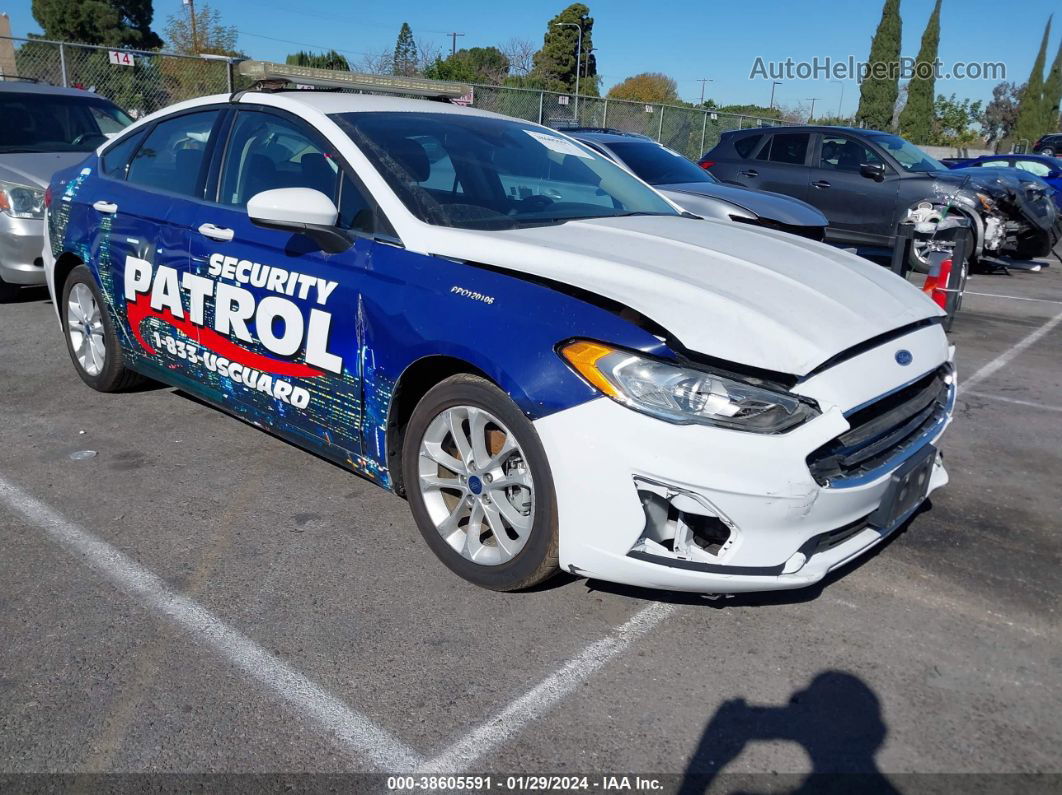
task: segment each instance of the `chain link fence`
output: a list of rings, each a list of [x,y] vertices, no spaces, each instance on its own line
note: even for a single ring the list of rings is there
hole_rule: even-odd
[[[106,96],[136,118],[179,101],[248,87],[250,82],[238,75],[233,60],[211,56],[194,56],[127,50],[44,40],[0,37],[0,79],[23,78],[54,85],[82,88]],[[717,143],[722,132],[733,129],[783,125],[781,121],[680,106],[571,95],[492,85],[474,85],[472,106],[558,128],[578,126],[615,129],[652,138],[692,159],[698,158]]]
[[[113,50],[103,47],[35,39],[0,38],[0,53],[7,48],[13,49],[13,57],[0,57],[0,79],[26,79],[53,85],[85,89],[109,98],[133,116],[138,117],[185,99],[233,90],[233,72],[230,60],[131,50]]]

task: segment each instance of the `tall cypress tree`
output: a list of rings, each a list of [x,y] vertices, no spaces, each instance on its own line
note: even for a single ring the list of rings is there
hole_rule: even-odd
[[[1019,104],[1018,117],[1015,129],[1015,137],[1020,140],[1024,139],[1030,144],[1046,131],[1044,120],[1046,115],[1044,111],[1044,79],[1043,74],[1046,58],[1046,50],[1051,27],[1052,18],[1049,17],[1044,31],[1040,48]]]
[[[899,94],[899,64],[901,40],[900,0],[885,0],[880,21],[871,43],[869,58],[869,74],[861,83],[860,100],[856,118],[863,126],[874,129],[886,129],[890,127],[896,102]]]
[[[1046,81],[1043,94],[1043,104],[1045,117],[1043,121],[1045,132],[1052,132],[1057,130],[1059,126],[1060,105],[1062,105],[1062,42],[1060,42],[1059,47]]]
[[[393,75],[410,76],[415,74],[417,70],[418,53],[411,29],[407,22],[403,22],[397,38],[393,59]]]
[[[899,117],[899,128],[902,136],[916,143],[925,144],[930,143],[933,132],[935,73],[940,33],[940,20],[941,0],[937,0],[923,34],[914,73],[908,85],[907,101]]]

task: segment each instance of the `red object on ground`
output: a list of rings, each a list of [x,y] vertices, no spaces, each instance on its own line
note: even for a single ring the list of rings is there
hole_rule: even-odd
[[[930,273],[926,278],[922,290],[927,294],[943,309],[947,309],[947,288],[953,261],[949,258],[942,261],[937,274]]]

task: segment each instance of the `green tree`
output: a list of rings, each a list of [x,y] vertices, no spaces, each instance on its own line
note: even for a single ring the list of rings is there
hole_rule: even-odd
[[[203,53],[233,56],[242,55],[236,49],[238,34],[236,27],[223,24],[220,12],[206,3],[195,8],[195,36],[193,41],[191,21],[187,12],[169,16],[164,29],[166,46],[169,51],[184,54],[199,54]]]
[[[395,75],[410,76],[417,74],[418,52],[410,26],[407,22],[403,22],[398,35],[394,52],[392,73]]]
[[[859,106],[856,115],[857,121],[867,127],[874,129],[888,129],[891,125],[896,102],[899,95],[899,65],[901,38],[900,0],[884,0],[881,19],[871,42],[869,57],[868,75],[861,81]]]
[[[31,10],[34,18],[42,29],[44,38],[90,44],[141,49],[159,49],[163,41],[151,29],[153,9],[151,0],[32,0]]]
[[[1045,27],[1039,51],[1022,95],[1018,109],[1018,116],[1015,127],[1015,134],[1018,140],[1027,140],[1030,144],[1046,131],[1044,105],[1044,70],[1048,40],[1050,33],[1052,20],[1050,16]]]
[[[678,101],[677,83],[673,78],[661,73],[642,73],[627,78],[614,86],[609,90],[607,96],[613,99],[629,100],[648,103],[657,103],[670,104]]]
[[[1044,118],[1045,131],[1050,132],[1056,131],[1059,127],[1060,104],[1062,106],[1062,42],[1060,42],[1059,47],[1045,83],[1043,94]]]
[[[988,143],[992,146],[995,152],[1009,151],[1013,133],[1017,121],[1019,101],[1025,88],[1010,82],[1002,82],[994,87],[992,100],[987,104],[979,120]]]
[[[916,62],[914,74],[908,85],[907,101],[899,117],[899,128],[902,136],[916,143],[928,143],[933,134],[934,118],[934,93],[940,33],[940,20],[941,0],[937,0],[923,34]]]
[[[920,142],[934,145],[957,146],[967,146],[977,142],[981,137],[973,128],[983,117],[981,101],[972,102],[968,99],[958,100],[954,93],[949,97],[940,94],[935,101],[931,136]]]
[[[580,74],[579,87],[581,95],[598,96],[596,58],[593,54],[592,31],[594,20],[588,16],[589,8],[580,2],[567,7],[548,22],[542,49],[535,53],[530,77],[549,90],[570,93],[575,91],[576,75]],[[580,30],[582,31],[581,58],[577,64]]]
[[[424,76],[433,79],[496,85],[500,84],[508,77],[509,67],[508,58],[496,47],[462,49],[444,59],[438,58],[424,70]]]
[[[286,64],[308,67],[344,71],[350,71],[350,66],[346,58],[341,54],[334,50],[322,53],[318,53],[301,50],[286,57]]]

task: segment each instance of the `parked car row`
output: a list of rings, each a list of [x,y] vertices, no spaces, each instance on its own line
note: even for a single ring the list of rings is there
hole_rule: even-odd
[[[1028,171],[972,168],[949,169],[904,139],[889,133],[861,129],[807,126],[724,132],[719,144],[701,158],[700,164],[727,183],[783,193],[810,203],[827,215],[826,240],[847,245],[891,246],[901,222],[914,222],[921,233],[911,251],[911,266],[926,271],[932,236],[949,214],[968,221],[970,265],[987,256],[1005,256],[1025,259],[1049,255],[1062,234],[1062,223],[1049,185]]]
[[[947,477],[937,445],[952,415],[957,384],[941,308],[910,283],[858,256],[770,226],[822,226],[794,201],[716,185],[673,154],[629,136],[582,136],[584,142],[529,122],[456,105],[390,96],[297,90],[255,90],[188,101],[138,120],[77,164],[58,171],[46,193],[45,273],[73,366],[86,385],[108,393],[148,378],[173,385],[405,496],[424,540],[446,566],[472,582],[501,591],[527,587],[559,571],[636,585],[711,593],[803,587],[874,546],[900,526]],[[272,86],[293,76],[291,67],[247,61],[241,71]],[[439,83],[402,78],[394,93],[440,93]],[[322,83],[360,88],[357,75],[320,71]],[[685,202],[704,208],[726,206],[724,214],[702,219]],[[313,85],[316,71],[298,68],[297,83]],[[630,171],[668,188],[663,195]]]
[[[43,239],[44,191],[53,173],[82,160],[102,143],[132,122],[128,115],[107,99],[85,91],[55,87],[22,80],[10,81],[0,80],[0,189],[0,302],[14,298],[20,287],[44,284],[42,253]]]

